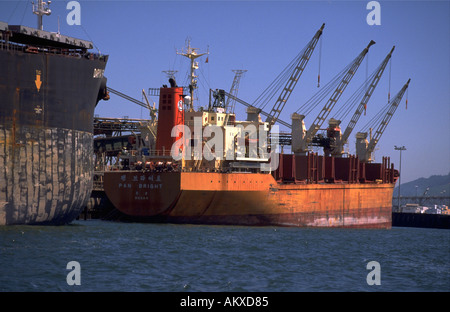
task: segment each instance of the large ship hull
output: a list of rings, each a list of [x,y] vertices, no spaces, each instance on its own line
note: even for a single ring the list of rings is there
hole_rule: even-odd
[[[89,199],[92,189],[93,165],[93,115],[101,87],[105,82],[102,78],[107,58],[88,53],[81,55],[59,48],[33,48],[27,45],[10,43],[7,39],[1,43],[0,56],[0,225],[15,224],[64,224],[70,222],[76,218]]]
[[[360,183],[350,184],[329,183],[323,184],[310,184],[278,183],[271,174],[257,173],[213,173],[191,172],[170,172],[154,173],[138,171],[118,171],[114,172],[105,172],[104,183],[105,192],[116,208],[128,216],[128,220],[158,222],[262,226],[322,227],[363,228],[391,228],[391,216],[392,208],[391,203],[394,183],[364,184]]]
[[[14,129],[3,125],[0,128],[0,162],[2,167],[0,171],[0,224],[52,224],[56,225],[69,223],[76,218],[89,199],[92,188],[92,134],[68,129],[54,128],[41,128],[18,126]]]

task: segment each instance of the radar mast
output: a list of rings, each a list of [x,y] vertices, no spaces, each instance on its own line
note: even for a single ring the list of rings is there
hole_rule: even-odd
[[[197,53],[198,48],[192,48],[190,45],[190,41],[188,38],[187,42],[187,46],[185,51],[177,52],[178,55],[181,55],[186,57],[190,59],[190,80],[189,89],[190,95],[191,101],[190,99],[189,110],[193,110],[194,91],[197,87],[197,79],[196,81],[197,76],[195,74],[195,70],[198,69],[198,63],[196,60],[197,58],[206,54],[209,54],[209,52],[203,53]]]

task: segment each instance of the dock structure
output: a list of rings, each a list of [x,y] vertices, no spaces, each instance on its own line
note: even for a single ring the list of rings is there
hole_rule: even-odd
[[[102,134],[108,136],[106,137],[121,135],[127,132],[134,132],[139,131],[139,127],[140,123],[149,121],[144,119],[131,119],[127,117],[119,118],[114,118],[94,117],[93,125],[94,135],[100,135]]]
[[[400,196],[400,206],[403,206],[407,204],[417,204],[420,206],[424,206],[443,205],[450,206],[450,196]],[[393,199],[393,207],[396,208],[398,207],[398,194],[396,197],[394,194]]]
[[[398,227],[410,227],[427,228],[450,229],[450,215],[444,214],[438,214],[416,213],[412,213],[392,212],[392,225]]]
[[[144,119],[132,119],[127,117],[119,118],[106,118],[96,116],[93,123],[94,139],[94,173],[93,192],[103,192],[103,174],[105,170],[109,170],[116,165],[119,156],[131,150],[133,144],[140,140],[142,132],[148,129],[148,133],[152,133],[151,126],[151,121]]]
[[[93,121],[94,141],[94,170],[93,189],[89,201],[78,218],[81,219],[108,219],[118,213],[108,199],[103,188],[103,178],[105,170],[110,169],[115,163],[121,153],[125,153],[131,149],[131,145],[134,143],[131,138],[138,139],[144,125],[148,125],[149,120],[143,119],[132,119],[127,117],[119,118],[108,118],[95,116]]]

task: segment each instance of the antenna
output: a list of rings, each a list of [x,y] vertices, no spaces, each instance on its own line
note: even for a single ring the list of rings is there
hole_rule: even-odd
[[[173,70],[164,70],[166,71],[161,71],[166,74],[169,79],[171,79],[169,78],[175,79],[175,74],[179,71]]]
[[[50,3],[51,5],[51,1],[43,2],[42,0],[38,0],[38,2],[36,5],[33,1],[32,3],[33,7],[33,13],[37,15],[38,15],[38,29],[43,30],[42,16],[45,15],[49,15],[51,14],[51,10],[49,8]]]
[[[196,81],[197,76],[195,74],[195,70],[198,69],[198,62],[195,61],[197,58],[206,54],[209,54],[209,52],[197,54],[197,48],[192,48],[190,45],[190,39],[187,39],[186,42],[187,46],[185,51],[179,52],[177,50],[177,54],[180,55],[184,56],[190,59],[191,63],[190,70],[190,83],[189,87],[191,100],[190,103],[190,109],[193,109],[194,91],[197,87],[197,79]]]

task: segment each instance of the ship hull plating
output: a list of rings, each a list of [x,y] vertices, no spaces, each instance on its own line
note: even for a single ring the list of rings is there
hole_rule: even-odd
[[[86,132],[57,128],[46,128],[18,127],[14,131],[0,126],[0,142],[8,142],[0,148],[0,161],[1,165],[0,177],[0,224],[67,224],[76,218],[89,199],[92,188],[92,134]]]
[[[101,57],[88,53],[81,55],[65,50],[36,49],[31,51],[28,47],[3,42],[0,53],[0,225],[17,224],[68,224],[77,217],[86,204],[92,191],[93,163],[93,115],[102,83],[103,71],[106,65],[107,57]]]
[[[260,226],[323,227],[360,228],[390,228],[392,223],[391,218],[391,203],[393,183],[367,184],[287,184],[277,183],[271,174],[253,173],[221,173],[175,172],[152,173],[122,171],[124,172],[105,172],[105,192],[116,208],[128,216],[128,220],[155,222]]]

